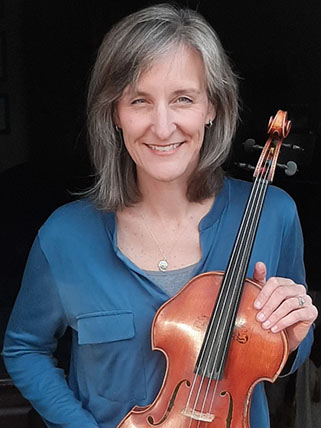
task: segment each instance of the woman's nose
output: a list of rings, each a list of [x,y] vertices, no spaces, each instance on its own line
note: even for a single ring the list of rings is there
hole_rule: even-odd
[[[171,110],[168,106],[161,105],[156,107],[154,111],[153,117],[152,130],[157,137],[162,140],[168,139],[175,130],[176,126],[174,122],[173,112]]]

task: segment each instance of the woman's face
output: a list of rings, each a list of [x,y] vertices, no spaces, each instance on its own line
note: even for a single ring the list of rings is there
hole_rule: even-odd
[[[122,131],[125,145],[137,168],[138,185],[145,180],[156,180],[165,182],[180,180],[185,183],[197,165],[204,135],[205,124],[214,119],[215,115],[215,109],[209,101],[206,93],[203,62],[199,54],[190,48],[174,49],[155,62],[152,67],[142,74],[136,85],[127,86],[117,104],[115,122]]]

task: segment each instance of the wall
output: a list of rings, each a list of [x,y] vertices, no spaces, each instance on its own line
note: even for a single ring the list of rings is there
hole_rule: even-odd
[[[4,133],[0,133],[0,173],[9,168],[22,163],[27,160],[29,151],[28,142],[28,132],[26,108],[26,90],[24,54],[24,44],[22,31],[23,21],[23,10],[22,8],[23,0],[2,1],[2,15],[0,18],[0,32],[5,36],[5,46],[2,52],[2,60],[5,65],[5,77],[0,80],[0,94],[6,94],[8,102],[9,121],[10,129]]]

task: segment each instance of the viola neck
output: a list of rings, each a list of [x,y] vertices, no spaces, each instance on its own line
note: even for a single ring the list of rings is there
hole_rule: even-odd
[[[269,182],[265,177],[257,177],[254,182],[249,196],[243,216],[228,264],[212,314],[195,369],[195,373],[203,375],[209,378],[218,380],[222,378],[227,355],[239,305],[249,263],[259,222]]]
[[[228,287],[228,291],[233,290],[234,286],[242,290],[252,251],[257,230],[269,182],[266,179],[258,178],[254,181],[246,206],[237,235],[224,277],[221,292],[224,294],[225,287]]]

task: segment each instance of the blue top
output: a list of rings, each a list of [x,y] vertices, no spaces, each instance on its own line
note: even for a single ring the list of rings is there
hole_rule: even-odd
[[[117,231],[114,213],[99,211],[88,201],[77,201],[57,209],[41,228],[30,253],[21,288],[7,328],[3,354],[7,369],[15,384],[45,420],[49,428],[115,428],[126,413],[135,405],[145,406],[151,403],[159,390],[165,370],[164,356],[159,352],[151,350],[150,331],[155,312],[169,297],[117,248]],[[267,195],[247,275],[252,276],[255,262],[262,261],[267,265],[268,276],[288,277],[299,283],[305,283],[302,234],[294,201],[284,192],[270,185]],[[223,188],[210,211],[199,224],[202,258],[195,267],[195,275],[205,271],[225,270],[251,184],[233,179],[226,179]],[[56,368],[53,356],[57,341],[69,325],[72,330],[72,346],[70,370],[67,382],[62,370]],[[263,384],[258,384],[254,391],[251,407],[251,427],[269,428],[269,416]],[[312,330],[300,345],[290,372],[294,371],[307,357],[311,349]]]

